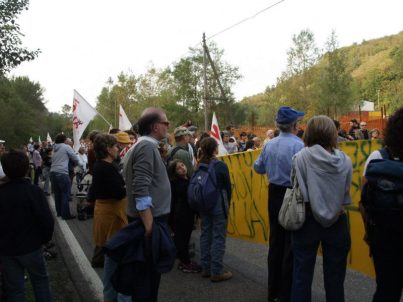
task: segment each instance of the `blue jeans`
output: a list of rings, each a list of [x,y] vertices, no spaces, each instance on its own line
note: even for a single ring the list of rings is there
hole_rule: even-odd
[[[70,215],[69,201],[71,186],[70,179],[68,174],[57,173],[52,171],[50,174],[50,178],[55,199],[55,204],[57,216],[62,216],[62,218],[68,218]]]
[[[6,291],[7,292],[8,302],[25,302],[24,271],[27,270],[32,284],[35,296],[35,301],[47,302],[51,301],[51,297],[46,263],[42,254],[42,248],[25,255],[17,256],[1,256],[0,259],[3,267],[3,271]]]
[[[117,263],[111,259],[111,258],[106,255],[104,256],[105,260],[104,265],[103,279],[103,283],[104,287],[103,292],[104,299],[112,301],[117,299],[118,302],[129,302],[133,301],[131,296],[127,296],[116,292],[111,283],[111,278],[113,274],[117,268]]]
[[[228,217],[228,200],[224,193],[224,203],[220,198],[217,203],[213,211],[214,214],[207,215],[202,213],[201,218],[202,219],[201,226],[200,246],[201,256],[200,262],[203,270],[212,274],[213,275],[218,275],[223,273],[223,259],[225,251],[225,246]]]
[[[307,207],[306,216],[306,220],[302,228],[296,231],[292,232],[291,239],[294,256],[293,283],[292,281],[291,302],[311,302],[311,290],[317,251],[320,243],[322,245],[323,257],[323,264],[324,284],[327,302],[341,302],[345,301],[344,294],[344,282],[346,271],[348,251],[350,250],[351,242],[347,218],[345,214],[340,215],[339,219],[331,226],[327,228],[322,227],[313,217],[309,207]]]

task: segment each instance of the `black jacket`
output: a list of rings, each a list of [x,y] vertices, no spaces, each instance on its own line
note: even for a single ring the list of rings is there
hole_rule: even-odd
[[[152,233],[151,237],[144,237],[145,230],[143,224],[140,219],[135,220],[117,233],[106,243],[104,250],[106,254],[119,264],[112,278],[112,283],[116,291],[124,294],[134,296],[134,300],[148,298],[153,287],[150,282],[152,273],[165,273],[170,271],[174,265],[176,254],[176,250],[169,233],[167,225],[163,218],[154,218]]]
[[[38,187],[31,184],[29,179],[22,178],[13,180],[0,185],[0,255],[5,256],[15,256],[24,255],[34,251],[41,247],[41,245],[51,240],[54,228],[54,221],[45,196],[42,190]]]

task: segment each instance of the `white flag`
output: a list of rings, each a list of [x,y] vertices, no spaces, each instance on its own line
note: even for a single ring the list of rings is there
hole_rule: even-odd
[[[48,131],[47,136],[47,141],[48,143],[52,143],[52,140]]]
[[[38,142],[40,145],[42,141],[41,140],[40,135],[38,138]]]
[[[132,127],[132,125],[121,105],[119,105],[119,129],[122,131],[126,130],[130,130]]]
[[[29,141],[32,145],[33,141],[32,137],[30,137]]]
[[[80,139],[84,131],[88,125],[91,120],[96,116],[97,112],[76,90],[74,90],[73,109],[73,129],[74,151],[78,151],[80,144]]]
[[[224,146],[221,136],[221,134],[217,120],[215,113],[214,111],[213,115],[211,129],[211,136],[216,139],[216,140],[218,143],[218,155],[222,155],[229,154]]]

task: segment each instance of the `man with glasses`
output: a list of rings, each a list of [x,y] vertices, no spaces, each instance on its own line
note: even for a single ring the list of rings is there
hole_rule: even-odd
[[[360,129],[356,130],[355,135],[356,139],[359,140],[365,140],[370,139],[369,131],[368,131],[367,127],[367,123],[362,121],[360,124]]]
[[[158,149],[159,143],[162,139],[166,138],[169,125],[166,115],[160,108],[146,108],[138,121],[138,129],[141,136],[133,147],[128,151],[123,160],[123,174],[126,184],[128,203],[127,213],[129,222],[141,222],[144,226],[146,239],[150,241],[153,231],[154,221],[160,226],[166,227],[171,206],[171,188],[165,165],[161,157]],[[156,271],[154,267],[150,266],[148,275],[144,276],[151,288],[148,297],[145,301],[157,301],[161,273]]]

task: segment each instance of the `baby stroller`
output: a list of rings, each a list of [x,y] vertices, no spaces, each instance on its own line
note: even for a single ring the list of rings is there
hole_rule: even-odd
[[[76,207],[78,220],[86,220],[93,217],[94,213],[94,204],[87,201],[87,194],[89,189],[92,182],[92,175],[88,173],[85,174],[78,172],[75,177],[75,185],[73,186],[74,190],[72,193],[76,202]]]

